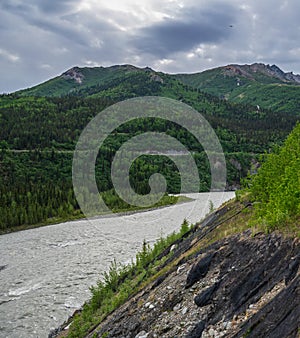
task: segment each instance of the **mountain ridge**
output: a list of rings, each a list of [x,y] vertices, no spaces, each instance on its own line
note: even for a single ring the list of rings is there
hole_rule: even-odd
[[[278,67],[278,66],[274,64],[271,67],[269,64],[259,63],[254,63],[252,64],[246,64],[242,65],[238,64],[229,64],[225,66],[218,67],[206,70],[199,72],[187,74],[188,73],[175,74],[176,76],[185,75],[192,75],[201,74],[212,71],[216,70],[220,70],[224,76],[241,76],[247,78],[251,80],[256,80],[256,75],[264,75],[272,79],[277,79],[283,82],[283,83],[300,84],[300,75],[296,74],[292,72],[285,72]]]
[[[99,69],[105,70],[105,69],[109,70],[113,70],[136,71],[145,71],[156,72],[149,67],[140,68],[133,65],[128,64],[125,64],[121,65],[115,65],[107,67],[99,66],[101,67],[81,67],[75,66],[69,69],[59,76],[67,80],[70,79],[74,80],[77,83],[82,84],[83,81],[85,77],[81,70],[88,69],[88,70]]]
[[[103,110],[115,103],[132,98],[147,96],[165,97],[185,103],[203,115],[214,129],[219,139],[226,157],[228,190],[239,188],[240,181],[257,161],[260,156],[282,142],[299,119],[299,86],[288,85],[274,88],[281,91],[275,97],[267,92],[268,102],[262,95],[265,91],[259,91],[261,101],[281,106],[284,99],[285,105],[282,111],[266,109],[258,100],[258,95],[252,104],[234,104],[183,82],[170,75],[155,72],[148,68],[139,69],[129,65],[106,68],[74,68],[45,84],[39,86],[33,91],[1,96],[0,103],[1,127],[1,140],[0,145],[2,160],[0,168],[3,188],[0,217],[0,226],[5,230],[25,224],[31,225],[54,217],[77,216],[78,206],[72,192],[72,153],[63,151],[72,151],[83,129],[89,121]],[[206,156],[201,145],[190,133],[179,126],[171,124],[166,120],[138,119],[122,126],[108,137],[99,156],[98,170],[99,174],[97,178],[100,191],[106,192],[113,188],[110,176],[110,166],[113,155],[122,144],[132,137],[145,132],[168,132],[191,151],[199,171],[201,185],[199,189],[206,192],[210,187],[210,172]],[[178,193],[180,188],[180,174],[170,161],[163,164],[166,159],[158,157],[149,158],[145,155],[132,168],[133,183],[137,193],[148,193],[148,178],[153,173],[160,172],[167,177],[169,193]],[[35,198],[41,201],[38,214],[31,207]],[[113,203],[118,204],[120,199],[111,195]],[[11,211],[7,212],[7,201],[13,205]],[[292,89],[287,100],[285,87]],[[242,86],[243,90],[250,91],[252,87]],[[50,189],[54,184],[59,188],[55,190]],[[27,192],[36,197],[29,199]],[[60,197],[62,206],[57,202]],[[23,192],[20,197],[20,188]]]
[[[175,78],[189,86],[233,103],[241,103],[269,109],[273,111],[288,112],[299,114],[300,110],[299,94],[300,90],[300,75],[284,72],[276,65],[267,65],[260,63],[255,63],[251,65],[229,65],[212,69],[199,73],[174,75]]]
[[[148,67],[140,68],[129,64],[117,65],[106,67],[73,67],[67,70],[60,75],[38,85],[12,94],[24,97],[32,96],[39,97],[55,97],[78,96],[84,98],[98,96],[112,98],[118,101],[128,98],[126,94],[128,88],[136,88],[135,96],[155,95],[160,96],[167,96],[165,92],[169,84],[177,82],[194,90],[218,97],[220,99],[229,101],[233,103],[239,103],[286,113],[300,114],[300,104],[299,100],[300,88],[300,75],[284,72],[276,65],[267,65],[260,63],[254,63],[250,65],[229,65],[189,74],[170,74],[156,71]]]
[[[77,85],[87,86],[96,84],[100,84],[104,81],[115,77],[133,72],[145,72],[153,74],[162,74],[166,76],[170,76],[182,80],[211,73],[212,72],[219,72],[225,77],[236,77],[238,87],[242,81],[239,77],[263,83],[278,83],[300,85],[300,75],[290,72],[286,73],[277,66],[272,64],[272,66],[261,63],[254,63],[250,65],[246,64],[245,65],[233,64],[205,70],[201,72],[189,73],[183,73],[173,74],[156,71],[149,67],[139,67],[129,64],[123,64],[106,67],[82,67],[76,66],[72,67],[56,77],[32,87],[15,92],[20,95],[29,96],[27,95],[35,94],[38,96],[44,96],[42,92],[38,92],[43,86],[47,86],[48,84],[55,85],[57,81],[62,80],[69,81],[73,81],[73,87]],[[55,96],[55,91],[50,91],[47,96]],[[70,93],[65,91],[59,94],[66,95]],[[182,81],[185,82],[191,82],[189,84],[193,85],[192,81]]]
[[[78,90],[84,89],[89,87],[109,84],[109,82],[122,79],[126,76],[142,73],[160,74],[147,67],[141,68],[127,64],[122,65],[115,65],[107,67],[82,67],[74,66],[57,76],[44,82],[32,87],[15,92],[18,96],[36,96],[59,97],[76,94]]]

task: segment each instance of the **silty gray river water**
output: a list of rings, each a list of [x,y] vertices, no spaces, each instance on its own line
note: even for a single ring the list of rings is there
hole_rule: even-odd
[[[203,218],[209,209],[209,199],[215,207],[234,196],[233,191],[223,193],[213,193],[193,194],[195,201],[155,210],[137,213],[125,216],[108,216],[99,218],[91,222],[86,220],[74,221],[0,236],[0,337],[11,338],[47,337],[50,330],[60,325],[78,308],[90,297],[89,287],[95,284],[103,271],[107,269],[114,258],[119,262],[124,263],[129,262],[141,248],[144,239],[153,244],[155,240],[172,232],[179,230],[184,218],[193,224]]]

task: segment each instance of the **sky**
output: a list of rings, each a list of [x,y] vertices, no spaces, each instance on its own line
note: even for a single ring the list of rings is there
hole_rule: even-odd
[[[131,64],[141,67],[148,66],[155,70],[170,73],[190,73],[234,63],[239,64],[251,64],[257,62],[276,65],[286,72],[300,73],[300,2],[295,0],[157,0],[3,0],[0,3],[0,93],[7,93],[38,84],[59,75],[74,66],[84,67],[109,66],[117,64]]]

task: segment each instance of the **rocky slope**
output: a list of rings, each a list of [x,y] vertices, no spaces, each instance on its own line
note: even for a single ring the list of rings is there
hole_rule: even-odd
[[[250,65],[241,65],[233,64],[216,68],[193,74],[182,74],[174,75],[177,79],[188,85],[208,93],[227,100],[231,102],[254,105],[260,108],[266,108],[275,111],[289,112],[298,114],[299,110],[298,93],[300,89],[300,76],[291,72],[285,72],[275,65],[268,65],[261,63],[254,63]]]
[[[73,67],[59,76],[33,87],[16,92],[15,95],[25,97],[31,96],[46,97],[64,97],[68,96],[77,97],[105,97],[115,101],[120,101],[133,96],[164,96],[180,100],[184,99],[176,87],[185,86],[185,91],[201,91],[234,103],[239,103],[286,113],[300,114],[299,109],[300,76],[291,72],[287,73],[275,65],[268,65],[261,63],[254,63],[250,65],[243,65],[233,64],[203,71],[198,73],[170,74],[155,71],[148,67],[140,68],[130,65],[117,65],[109,67],[83,67]],[[184,102],[193,105],[194,100],[190,98]],[[175,88],[177,94],[172,93]]]
[[[163,337],[167,338],[182,337],[190,338],[205,337],[300,337],[300,240],[274,233],[269,235],[260,232],[253,234],[250,229],[216,241],[216,236],[223,237],[222,231],[228,231],[239,224],[251,211],[251,205],[242,206],[236,203],[227,205],[211,215],[189,232],[187,236],[168,248],[162,255],[166,255],[173,250],[173,254],[160,268],[162,273],[104,320],[99,326],[93,328],[87,337],[136,338]],[[58,336],[65,336],[68,330],[62,330]]]
[[[254,82],[262,84],[281,84],[300,85],[300,75],[289,72],[285,72],[275,65],[272,65],[260,63],[254,63],[249,65],[248,64],[242,65],[236,64],[232,64],[211,69],[199,73],[189,74],[178,74],[174,76],[186,83],[195,87],[204,88],[209,84],[211,85],[218,84],[218,78],[222,78],[224,83],[227,86],[233,83],[237,86]],[[229,79],[233,79],[233,82],[225,81]]]
[[[294,74],[292,72],[286,73],[279,68],[279,67],[275,65],[269,66],[271,65],[266,65],[262,63],[256,63],[249,65],[229,65],[221,68],[224,75],[231,76],[241,76],[248,79],[253,80],[258,80],[260,75],[260,78],[262,81],[265,76],[265,82],[280,80],[284,83],[300,84],[300,75]]]

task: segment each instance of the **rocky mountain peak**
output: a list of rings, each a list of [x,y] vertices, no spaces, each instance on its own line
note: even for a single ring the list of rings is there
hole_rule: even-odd
[[[78,67],[73,67],[62,74],[62,77],[67,80],[71,79],[72,80],[79,84],[82,84],[83,78],[84,80],[84,75],[80,72],[80,68]]]
[[[250,65],[244,64],[246,65],[241,65],[233,64],[223,67],[223,71],[224,75],[231,76],[240,76],[245,77],[251,80],[255,80],[256,75],[260,75],[271,78],[278,79],[283,82],[289,83],[300,84],[300,75],[296,75],[291,72],[290,73],[286,73],[280,69],[277,65],[274,64],[270,66],[269,64],[258,63],[254,63]]]
[[[272,71],[280,75],[281,75],[285,74],[279,67],[274,64],[271,66],[268,65],[267,67]]]

